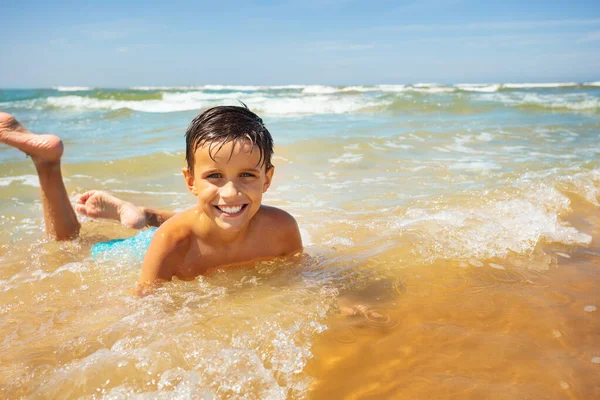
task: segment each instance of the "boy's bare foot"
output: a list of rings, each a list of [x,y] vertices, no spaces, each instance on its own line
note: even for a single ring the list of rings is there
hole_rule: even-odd
[[[59,162],[63,152],[63,145],[61,139],[55,135],[45,134],[35,134],[30,132],[21,125],[13,116],[7,113],[0,112],[0,142],[5,143],[22,151],[31,156],[34,162]]]
[[[94,218],[102,218],[115,220],[121,222],[121,224],[129,228],[140,229],[146,226],[146,218],[143,210],[130,203],[120,199],[106,192],[102,191],[93,190],[87,192],[80,196],[74,208],[81,214]]]

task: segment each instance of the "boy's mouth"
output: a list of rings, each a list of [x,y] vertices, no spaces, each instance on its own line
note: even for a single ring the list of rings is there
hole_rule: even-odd
[[[216,205],[214,206],[222,215],[230,217],[235,217],[243,213],[246,208],[248,204],[245,204],[241,205],[230,206],[222,205],[218,206]]]

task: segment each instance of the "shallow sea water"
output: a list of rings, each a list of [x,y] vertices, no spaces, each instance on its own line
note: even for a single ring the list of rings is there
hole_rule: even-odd
[[[30,130],[60,134],[66,145],[63,169],[68,191],[74,196],[88,189],[103,189],[128,200],[154,208],[182,210],[194,203],[181,178],[185,127],[200,108],[242,100],[263,117],[276,141],[275,180],[264,201],[293,213],[301,227],[306,254],[295,259],[253,263],[189,281],[172,281],[141,300],[130,294],[141,268],[140,254],[119,252],[92,259],[89,248],[99,241],[136,234],[112,222],[85,219],[80,239],[56,244],[45,239],[35,169],[21,153],[0,145],[0,393],[3,398],[295,398],[588,399],[600,397],[600,198],[599,83],[586,84],[445,86],[441,85],[326,87],[322,86],[154,88],[119,89],[65,88],[0,92],[0,110],[11,112]]]

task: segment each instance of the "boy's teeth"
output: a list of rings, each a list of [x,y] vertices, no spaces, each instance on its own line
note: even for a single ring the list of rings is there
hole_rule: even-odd
[[[219,209],[224,212],[228,214],[235,214],[241,211],[242,207],[242,206],[229,207],[223,206],[218,206]]]

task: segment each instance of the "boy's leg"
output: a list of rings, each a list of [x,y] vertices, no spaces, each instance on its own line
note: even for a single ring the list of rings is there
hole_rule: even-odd
[[[36,167],[40,184],[46,230],[48,235],[58,240],[66,240],[74,238],[79,234],[80,225],[70,202],[62,177],[60,163],[63,152],[63,143],[56,135],[42,135],[34,134],[25,129],[16,119],[9,114],[0,112],[0,142],[16,148],[24,152],[30,156]]]

